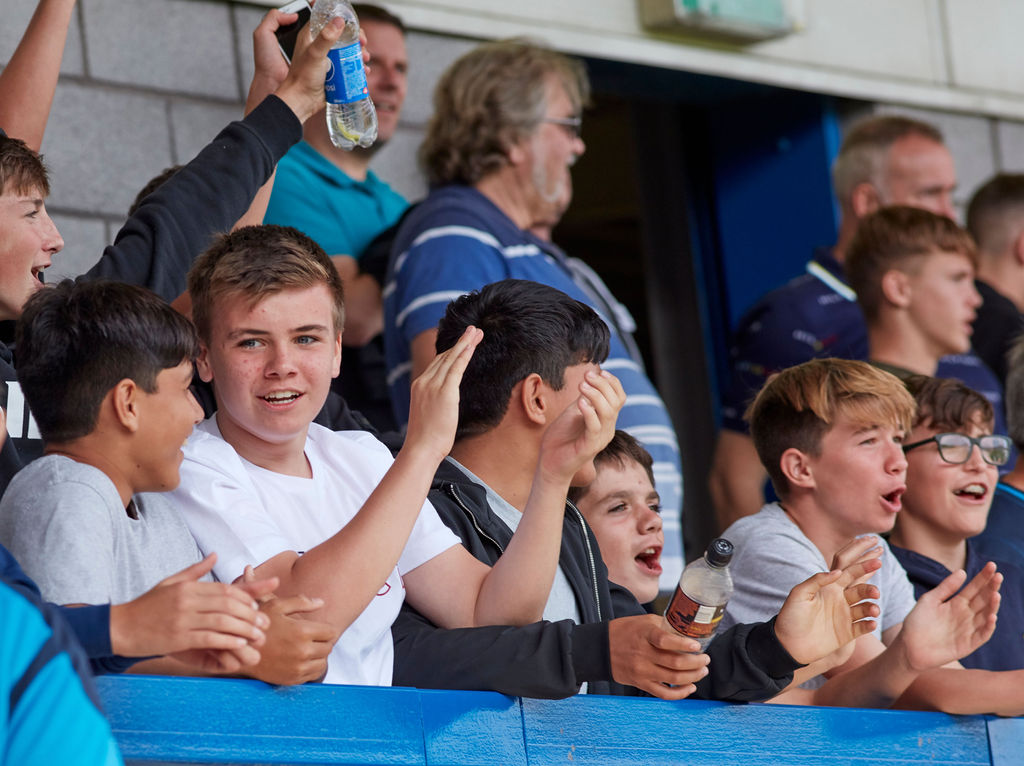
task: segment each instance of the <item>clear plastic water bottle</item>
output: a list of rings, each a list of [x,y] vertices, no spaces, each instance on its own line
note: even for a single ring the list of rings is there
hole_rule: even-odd
[[[733,582],[728,567],[734,552],[733,543],[723,538],[716,538],[709,545],[703,556],[687,565],[681,576],[679,584],[665,612],[665,622],[679,634],[699,641],[702,652],[711,641],[724,613],[725,608],[733,592]]]
[[[317,0],[312,11],[310,29],[314,39],[332,18],[340,16],[345,20],[345,27],[341,37],[328,54],[331,66],[325,81],[326,117],[331,140],[339,148],[350,150],[357,146],[369,147],[377,138],[377,114],[369,96],[359,39],[359,28],[357,15],[348,0]]]

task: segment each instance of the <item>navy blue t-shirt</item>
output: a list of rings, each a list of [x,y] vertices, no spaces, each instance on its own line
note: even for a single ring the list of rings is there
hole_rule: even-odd
[[[995,556],[981,555],[975,547],[972,540],[967,540],[966,570],[968,583],[991,559],[1005,578],[1001,590],[1003,598],[1000,604],[996,629],[990,640],[974,652],[960,660],[964,667],[994,671],[1009,670],[1024,668],[1024,601],[1021,597],[1024,586],[1024,571],[1015,564]],[[944,565],[914,551],[904,549],[890,543],[890,548],[906,572],[913,586],[916,599],[937,585],[951,573]]]
[[[1001,481],[996,487],[985,531],[970,541],[979,555],[1024,562],[1024,492]]]
[[[845,283],[842,267],[828,249],[818,248],[806,267],[806,273],[763,296],[740,320],[731,351],[732,378],[722,396],[722,428],[746,434],[749,429],[742,416],[749,404],[771,374],[814,358],[831,357],[866,360],[868,355],[867,328],[854,291]],[[973,353],[943,357],[936,372],[936,377],[957,379],[983,395],[991,402],[996,414],[995,433],[1007,434],[1001,384],[992,371]]]

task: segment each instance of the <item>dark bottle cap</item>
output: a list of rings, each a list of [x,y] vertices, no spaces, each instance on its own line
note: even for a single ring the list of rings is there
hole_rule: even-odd
[[[705,557],[709,565],[716,567],[723,567],[729,564],[734,552],[734,547],[732,543],[724,538],[715,538],[709,545],[705,553]]]

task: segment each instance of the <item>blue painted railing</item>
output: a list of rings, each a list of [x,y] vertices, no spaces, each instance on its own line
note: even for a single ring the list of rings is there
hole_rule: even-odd
[[[930,764],[1005,766],[1024,763],[1024,720],[911,712],[766,705],[737,705],[689,700],[672,703],[652,699],[581,696],[558,701],[513,698],[494,693],[335,686],[271,687],[256,681],[120,676],[99,678],[100,691],[117,740],[127,763],[320,764],[429,764],[507,766],[655,764],[774,766],[835,766],[841,764]]]

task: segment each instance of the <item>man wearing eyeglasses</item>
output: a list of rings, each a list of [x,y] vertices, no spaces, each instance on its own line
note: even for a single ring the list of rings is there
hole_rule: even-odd
[[[938,584],[953,571],[964,568],[969,578],[980,572],[992,556],[980,553],[971,539],[984,530],[998,481],[998,468],[1010,458],[1010,437],[992,433],[993,418],[991,405],[983,396],[955,380],[913,376],[905,382],[916,403],[915,421],[902,446],[907,462],[906,488],[902,508],[890,537],[890,548],[907,573],[917,598]],[[1024,654],[1021,637],[1024,633],[1024,602],[1015,596],[1002,600],[995,631],[990,641],[959,661],[964,667],[988,670],[1010,670],[1024,668]],[[1012,557],[994,558],[1008,594],[1017,594],[1024,583],[1024,572]]]
[[[680,519],[682,483],[678,442],[667,409],[647,374],[633,338],[634,320],[592,270],[545,239],[572,197],[571,166],[586,149],[580,134],[582,109],[588,98],[588,83],[581,62],[541,46],[516,40],[482,44],[455,61],[438,81],[434,97],[435,110],[419,153],[432,188],[431,194],[404,218],[393,244],[387,285],[384,290],[385,344],[391,400],[399,426],[408,418],[410,381],[420,374],[435,355],[436,326],[451,299],[509,277],[549,285],[594,308],[612,330],[607,366],[621,380],[628,402],[619,415],[618,426],[634,435],[654,457],[654,470],[663,502],[666,543],[662,558],[662,588],[673,588],[683,563]]]

